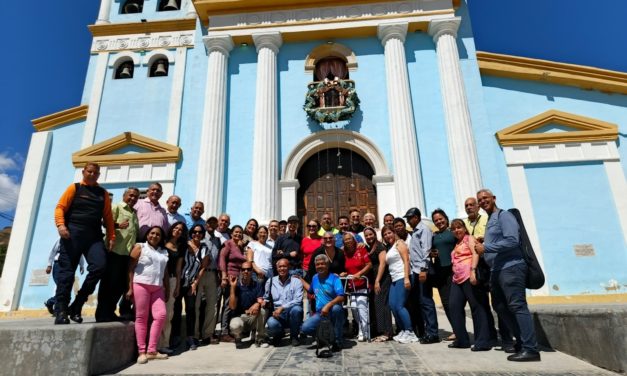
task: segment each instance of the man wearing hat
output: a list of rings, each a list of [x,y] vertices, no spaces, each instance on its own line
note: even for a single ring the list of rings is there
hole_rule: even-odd
[[[409,247],[410,253],[410,268],[412,276],[412,287],[410,293],[410,301],[413,302],[410,312],[412,323],[419,323],[420,313],[418,310],[418,304],[422,312],[422,317],[425,327],[425,335],[420,339],[420,343],[424,344],[428,344],[440,342],[438,334],[438,326],[436,310],[432,295],[432,287],[427,283],[428,259],[430,251],[432,247],[432,240],[433,234],[430,228],[421,221],[421,213],[419,209],[415,207],[409,209],[404,216],[412,229],[411,240]]]
[[[272,255],[272,262],[275,267],[277,261],[284,258],[289,261],[289,275],[299,274],[302,278],[303,274],[301,263],[300,247],[302,240],[302,236],[297,233],[300,220],[296,215],[292,215],[287,220],[288,224],[285,234],[279,236],[273,248]],[[274,270],[274,274],[276,274],[277,270]]]

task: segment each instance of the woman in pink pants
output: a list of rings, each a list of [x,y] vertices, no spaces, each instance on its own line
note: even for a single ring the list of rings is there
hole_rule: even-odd
[[[145,242],[136,244],[130,254],[131,260],[129,268],[129,289],[127,293],[127,298],[133,298],[136,312],[135,330],[139,354],[137,362],[143,364],[152,359],[168,359],[167,355],[158,353],[157,348],[161,331],[166,319],[166,307],[165,303],[169,288],[165,272],[168,259],[168,254],[164,247],[164,231],[158,226],[153,226],[147,232]],[[150,329],[148,348],[146,348],[146,341],[148,325],[148,319],[150,315],[154,318]]]

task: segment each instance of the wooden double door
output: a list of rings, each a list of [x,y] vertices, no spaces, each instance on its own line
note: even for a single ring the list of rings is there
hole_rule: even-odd
[[[372,181],[374,171],[368,162],[360,155],[347,149],[329,148],[316,153],[305,162],[299,171],[298,178],[300,186],[297,195],[297,208],[299,217],[302,218],[303,230],[305,224],[312,219],[320,219],[325,212],[331,212],[335,224],[338,216],[343,215],[349,216],[349,212],[354,209],[359,210],[362,216],[367,212],[371,212],[377,216],[376,191]]]

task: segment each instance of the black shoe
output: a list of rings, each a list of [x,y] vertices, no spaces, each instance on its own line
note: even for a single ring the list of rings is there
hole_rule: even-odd
[[[96,318],[96,322],[100,323],[109,322],[113,322],[122,321],[122,319],[118,316],[114,314],[113,315],[113,316],[98,317]]]
[[[282,338],[276,337],[275,337],[271,339],[271,345],[274,347],[280,347],[281,339]]]
[[[452,342],[453,343],[448,344],[448,348],[466,349],[472,347],[468,344],[469,345],[464,345],[460,344],[456,341]],[[422,340],[421,343],[423,343]]]
[[[70,324],[67,313],[65,312],[58,312],[56,315],[54,323],[55,325],[59,325]]]
[[[47,308],[48,312],[52,315],[54,315],[54,304],[50,303],[47,299],[45,302],[44,300],[44,306]]]
[[[541,360],[540,353],[531,351],[523,350],[507,357],[507,360],[510,361],[524,362],[531,361],[539,361]]]
[[[238,349],[243,349],[245,347],[241,339],[242,338],[236,338],[235,341],[235,348]]]
[[[296,337],[297,338],[292,338],[291,341],[291,345],[294,347],[300,346],[301,344],[300,340]]]
[[[438,343],[440,342],[440,338],[436,335],[434,336],[425,336],[421,338],[420,338],[419,342],[422,344],[431,344]]]
[[[75,307],[72,303],[69,307],[69,318],[73,321],[79,324],[83,322],[83,319],[81,315],[81,308]]]
[[[333,351],[331,352],[338,352],[342,350],[342,346],[339,342],[335,342],[332,346],[331,350]]]
[[[479,347],[475,345],[471,347],[471,351],[475,352],[488,351],[489,351],[493,348],[489,347]]]
[[[521,347],[517,345],[511,344],[503,344],[501,347],[501,351],[503,351],[506,353],[513,354],[517,353],[521,351]]]

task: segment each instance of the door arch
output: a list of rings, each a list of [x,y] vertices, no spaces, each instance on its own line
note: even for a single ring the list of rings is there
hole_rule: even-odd
[[[297,212],[304,224],[313,219],[318,219],[326,212],[330,212],[335,220],[341,215],[349,215],[350,210],[355,209],[359,210],[362,215],[370,211],[377,218],[377,192],[372,180],[375,171],[365,158],[349,149],[339,148],[326,148],[315,153],[304,162],[298,173],[297,178],[300,186],[297,192]]]

